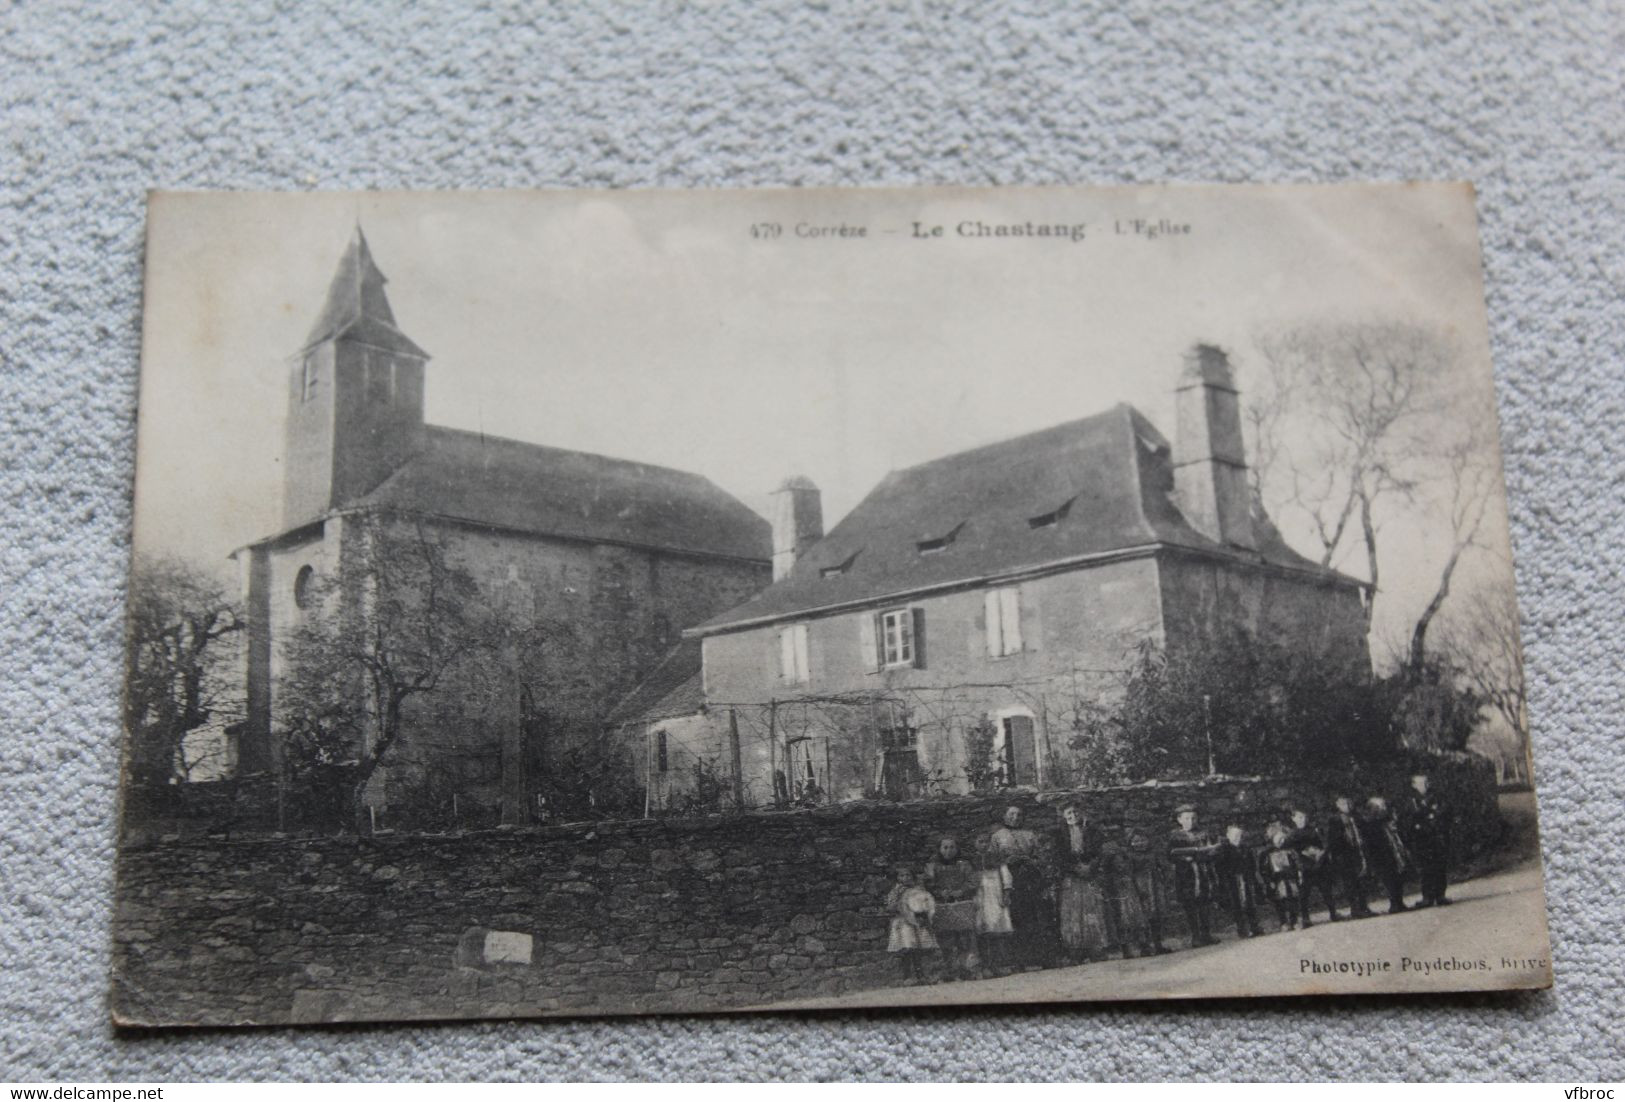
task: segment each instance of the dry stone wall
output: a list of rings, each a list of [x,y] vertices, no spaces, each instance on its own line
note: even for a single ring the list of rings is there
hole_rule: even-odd
[[[1325,809],[1334,784],[1320,778],[1276,780],[1232,779],[1037,796],[1031,793],[902,804],[852,803],[817,809],[682,821],[635,821],[445,835],[381,835],[365,838],[175,839],[128,845],[120,859],[114,1012],[129,1023],[237,1023],[718,1009],[880,985],[891,979],[881,904],[898,861],[920,866],[945,833],[973,844],[1011,802],[1028,808],[1028,826],[1053,828],[1060,804],[1079,799],[1099,823],[1164,833],[1178,803],[1195,802],[1209,824],[1234,814],[1256,828],[1284,801]],[[1499,829],[1492,767],[1465,755],[1434,773],[1455,814],[1458,859],[1494,841]],[[1358,794],[1403,792],[1404,777],[1396,771],[1342,779]]]

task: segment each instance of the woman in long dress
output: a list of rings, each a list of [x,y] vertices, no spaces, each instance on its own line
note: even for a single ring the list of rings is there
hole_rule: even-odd
[[[1005,860],[1004,847],[995,848],[990,837],[979,855],[981,860],[980,882],[976,898],[976,929],[984,974],[1002,975],[1008,971],[1009,942],[1014,930],[1009,907],[1012,877]]]
[[[1005,810],[1002,823],[990,833],[983,855],[982,887],[979,893],[978,927],[989,963],[997,974],[1007,974],[1014,969],[1040,967],[1045,931],[1042,897],[1045,889],[1037,834],[1021,827],[1022,809],[1012,806]]]
[[[1105,849],[1104,860],[1113,870],[1109,884],[1114,895],[1117,931],[1124,958],[1170,952],[1162,943],[1162,918],[1165,908],[1164,872],[1161,859],[1145,832],[1130,830],[1123,846],[1110,842]]]
[[[1104,839],[1075,804],[1063,809],[1063,824],[1059,829],[1056,847],[1061,869],[1058,897],[1061,942],[1072,963],[1103,959],[1118,942],[1108,902],[1110,884],[1106,883],[1112,871],[1104,853]]]

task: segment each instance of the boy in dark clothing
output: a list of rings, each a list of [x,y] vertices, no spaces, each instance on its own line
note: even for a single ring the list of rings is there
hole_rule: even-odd
[[[1197,827],[1197,809],[1188,803],[1175,810],[1179,826],[1170,832],[1168,852],[1173,871],[1175,893],[1185,913],[1192,948],[1215,944],[1210,930],[1209,911],[1213,898],[1214,879],[1212,861],[1217,845],[1211,836]]]
[[[1244,831],[1239,823],[1232,822],[1226,825],[1225,837],[1219,844],[1213,861],[1220,895],[1232,919],[1238,939],[1256,937],[1261,933],[1257,912],[1256,860],[1252,848],[1244,843]]]
[[[1365,851],[1371,872],[1384,886],[1388,894],[1390,914],[1406,911],[1403,886],[1404,873],[1412,864],[1408,850],[1400,834],[1398,826],[1383,797],[1373,796],[1368,799],[1361,827]]]
[[[1308,813],[1299,807],[1290,811],[1291,825],[1289,844],[1297,851],[1304,882],[1301,907],[1302,924],[1308,927],[1312,892],[1318,892],[1327,905],[1329,921],[1336,922],[1341,920],[1333,893],[1331,872],[1327,860],[1327,846],[1324,837],[1310,824]]]
[[[1364,843],[1359,822],[1353,813],[1352,801],[1347,796],[1339,794],[1334,801],[1335,811],[1326,822],[1327,864],[1329,873],[1336,881],[1350,909],[1351,917],[1360,918],[1369,917],[1372,913],[1366,897],[1365,878],[1369,872]]]

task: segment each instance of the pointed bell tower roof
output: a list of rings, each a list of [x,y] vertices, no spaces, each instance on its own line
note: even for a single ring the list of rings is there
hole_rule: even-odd
[[[325,341],[346,337],[371,346],[390,350],[426,360],[429,354],[398,329],[384,289],[387,279],[375,263],[363,231],[358,223],[354,234],[340,260],[318,320],[301,348],[302,353]]]

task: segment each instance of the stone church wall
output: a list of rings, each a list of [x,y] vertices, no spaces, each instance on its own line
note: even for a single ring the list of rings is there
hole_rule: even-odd
[[[1180,802],[1197,802],[1208,825],[1238,814],[1255,830],[1283,800],[1305,801],[1321,817],[1334,783],[1325,777],[1277,780],[1221,779],[1079,793],[1017,794],[901,804],[853,803],[806,811],[749,814],[692,821],[634,821],[435,836],[174,841],[125,846],[120,855],[114,1007],[119,1019],[139,1024],[148,1005],[207,1024],[512,1014],[720,1009],[887,985],[896,975],[884,951],[887,921],[881,907],[896,862],[919,867],[944,833],[975,843],[1007,804],[1025,806],[1032,829],[1052,830],[1061,804],[1077,798],[1105,828],[1136,827],[1161,838]],[[1493,770],[1486,759],[1463,755],[1435,767],[1435,781],[1456,814],[1456,865],[1499,838]],[[1404,791],[1403,771],[1395,768],[1342,780],[1359,793]],[[513,962],[491,962],[494,945]],[[1177,915],[1167,925],[1178,945]]]
[[[499,595],[518,617],[542,625],[549,644],[526,657],[525,679],[547,691],[533,693],[535,706],[548,712],[547,728],[559,733],[597,732],[608,710],[675,645],[682,630],[749,598],[770,580],[767,564],[549,539],[442,522],[435,527],[453,562],[471,572],[483,594]],[[494,820],[501,801],[501,744],[504,732],[516,724],[516,685],[502,683],[498,660],[491,660],[427,697],[408,702],[408,731],[368,790],[387,817],[393,804],[430,802],[452,820],[471,825]],[[258,657],[249,660],[251,693],[268,693],[283,670],[282,649],[270,641],[290,637],[306,613],[295,604],[296,578],[308,566],[317,580],[334,577],[340,568],[340,545],[350,531],[342,518],[332,517],[300,543],[255,553],[265,570],[258,588],[268,629]],[[274,766],[268,754],[255,759],[259,770]]]
[[[768,565],[719,559],[686,558],[650,550],[552,540],[448,524],[442,530],[452,559],[471,573],[483,593],[500,595],[518,617],[540,625],[547,643],[524,656],[522,675],[532,688],[531,703],[547,715],[539,727],[556,739],[598,734],[609,711],[677,642],[681,630],[747,599],[769,581]],[[390,782],[399,794],[432,778],[442,787],[455,786],[469,805],[495,815],[501,788],[500,746],[505,730],[517,720],[511,704],[518,686],[504,685],[488,662],[461,683],[447,686],[438,700],[418,702],[412,710],[417,719],[403,745]],[[532,754],[546,754],[548,747],[533,747]]]

